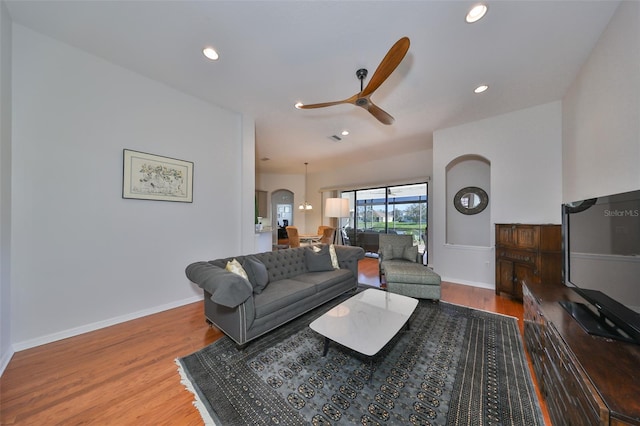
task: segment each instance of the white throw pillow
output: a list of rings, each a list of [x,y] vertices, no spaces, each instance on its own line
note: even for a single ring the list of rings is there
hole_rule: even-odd
[[[228,271],[236,274],[239,275],[248,280],[248,276],[246,272],[243,268],[241,264],[234,258],[232,261],[228,261],[225,268]]]
[[[340,269],[340,268],[337,256],[334,245],[332,243],[329,248],[329,250],[331,258],[331,262],[334,269]]]

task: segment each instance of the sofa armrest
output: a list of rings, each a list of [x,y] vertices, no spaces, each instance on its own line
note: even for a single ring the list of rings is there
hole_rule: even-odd
[[[365,254],[364,250],[360,247],[352,246],[334,245],[340,268],[345,269],[349,269],[353,273],[357,283],[358,273],[358,261],[364,258]]]
[[[212,295],[205,290],[204,309],[205,316],[209,322],[222,331],[238,345],[242,345],[248,341],[247,334],[254,320],[254,300],[252,297],[247,299],[244,303],[232,308],[213,302],[211,297]]]
[[[196,284],[201,288],[211,294],[211,300],[221,305],[233,308],[244,302],[253,295],[253,288],[249,281],[242,277],[236,274],[207,262],[202,261],[191,264],[186,268],[185,272],[190,281]]]
[[[364,250],[360,247],[354,246],[334,245],[335,250],[339,261],[358,260],[363,259],[365,254]]]

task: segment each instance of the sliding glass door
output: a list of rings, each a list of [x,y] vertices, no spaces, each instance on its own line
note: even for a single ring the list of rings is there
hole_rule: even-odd
[[[413,236],[414,245],[418,245],[421,252],[425,250],[427,238],[427,227],[428,195],[427,183],[381,187],[342,192],[342,197],[350,200],[350,217],[341,220],[341,226],[345,232],[345,244],[356,245],[364,248],[366,252],[377,253],[378,249],[378,234],[383,233],[407,234]]]

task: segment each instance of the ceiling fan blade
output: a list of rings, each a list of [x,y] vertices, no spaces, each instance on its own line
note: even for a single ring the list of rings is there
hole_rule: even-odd
[[[368,104],[362,108],[367,109],[372,115],[382,123],[386,125],[391,125],[396,120],[392,116],[374,104],[369,100]]]
[[[364,90],[360,93],[360,97],[368,96],[372,93],[387,79],[400,63],[408,51],[410,45],[410,41],[408,37],[403,37],[395,43],[387,53],[374,73]]]
[[[357,100],[357,95],[354,95],[351,97],[343,100],[330,102],[312,104],[306,105],[304,104],[299,106],[298,108],[303,109],[310,109],[326,107],[331,106],[348,103],[355,104],[356,98]]]

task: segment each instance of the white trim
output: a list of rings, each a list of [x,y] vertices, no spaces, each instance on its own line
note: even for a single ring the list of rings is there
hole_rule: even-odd
[[[495,286],[486,283],[473,281],[461,280],[458,278],[454,278],[442,276],[440,281],[444,281],[452,283],[487,289],[494,290],[495,290]]]
[[[477,311],[494,315],[498,315],[507,318],[515,319],[518,323],[519,322],[519,318],[511,315],[505,314],[498,312],[487,310],[460,304],[450,302],[442,301],[441,299],[440,303],[444,303],[456,306],[473,310]]]
[[[463,245],[446,243],[442,245],[445,249],[454,250],[462,250],[477,251],[484,252],[489,251],[494,249],[494,247],[492,246],[481,246]]]
[[[12,346],[11,346],[8,351],[4,354],[3,355],[1,360],[0,361],[0,377],[1,377],[9,363],[15,353]]]
[[[604,262],[629,262],[636,263],[640,262],[640,255],[637,254],[633,255],[606,254],[585,253],[579,252],[574,252],[570,254],[570,258],[592,260]]]
[[[203,296],[195,296],[189,298],[154,307],[140,311],[85,325],[21,342],[17,343],[13,345],[16,352],[75,336],[100,329],[157,313],[203,300]]]
[[[347,191],[367,189],[375,188],[379,187],[396,186],[418,184],[432,181],[430,176],[423,176],[414,178],[398,180],[399,181],[390,181],[370,183],[346,184],[338,186],[323,187],[319,189],[319,192],[342,191]]]

